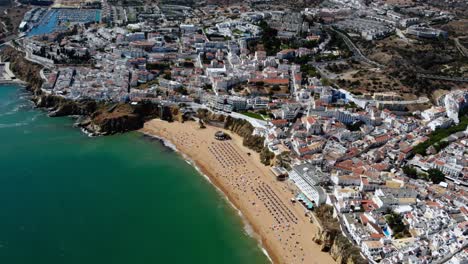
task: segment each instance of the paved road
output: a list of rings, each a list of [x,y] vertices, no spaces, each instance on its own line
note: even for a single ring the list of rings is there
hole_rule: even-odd
[[[464,45],[460,43],[459,38],[455,38],[455,42],[457,49],[461,52],[463,56],[468,57],[468,50]]]
[[[247,116],[239,113],[233,112],[229,114],[229,115],[234,118],[246,120],[247,121],[255,127],[264,128],[266,128],[266,126],[268,123],[269,122],[249,117]]]
[[[326,69],[326,65],[318,65],[314,64],[314,66],[320,74],[323,77],[332,80],[337,78],[337,74],[331,72]]]
[[[50,68],[55,68],[54,63],[45,58],[43,58],[39,56],[35,56],[30,50],[26,49],[24,52],[26,53],[25,59],[43,66],[43,67]]]
[[[421,97],[416,100],[397,101],[390,101],[372,100],[367,100],[365,101],[371,102],[383,104],[392,104],[403,105],[422,104],[430,102],[429,98],[425,97]]]
[[[268,124],[268,122],[263,120],[256,119],[236,112],[227,113],[227,112],[213,110],[207,107],[207,106],[192,102],[193,103],[188,103],[193,110],[196,111],[199,109],[206,109],[210,111],[211,112],[224,115],[228,115],[234,118],[241,119],[245,120],[252,124],[254,127],[265,128]]]
[[[347,37],[349,36],[347,36],[341,32],[333,28],[330,29],[332,30],[338,34],[345,42],[345,43],[354,55],[358,59],[372,65],[381,68],[383,68],[386,67],[378,63],[367,58],[360,50],[352,41],[352,40]]]
[[[361,107],[364,108],[364,106],[369,104],[374,105],[378,104],[395,105],[404,105],[421,104],[428,103],[430,102],[429,98],[425,97],[419,97],[418,99],[414,100],[397,101],[397,100],[393,101],[373,100],[357,98],[348,91],[342,88],[339,88],[339,91],[345,94],[347,98],[353,98],[353,100],[351,100]]]
[[[328,79],[336,79],[338,76],[338,74],[333,73],[326,69],[326,66],[332,64],[337,64],[346,62],[356,57],[354,56],[352,56],[352,57],[344,59],[340,59],[336,60],[319,62],[313,62],[312,64],[318,71],[321,75],[322,76]]]
[[[34,55],[30,50],[26,49],[20,45],[13,45],[12,43],[13,41],[17,41],[22,39],[26,37],[23,35],[10,40],[11,41],[6,42],[1,45],[0,44],[0,48],[3,46],[9,46],[17,50],[25,53],[25,59],[32,62],[44,66],[42,67],[51,68],[55,68],[54,63],[49,60],[48,59],[37,56]]]
[[[5,41],[4,42],[0,44],[0,47],[7,45],[7,43],[8,43],[13,40],[18,38],[18,36],[16,35],[11,35],[6,37],[1,41]]]
[[[468,248],[468,242],[465,242],[458,250],[453,253],[449,254],[441,259],[441,260],[435,262],[435,264],[442,264],[448,261],[454,256],[463,250],[467,248]]]

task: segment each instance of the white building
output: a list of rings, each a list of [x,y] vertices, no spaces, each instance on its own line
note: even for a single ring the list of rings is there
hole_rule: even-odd
[[[433,107],[431,108],[426,110],[422,112],[421,111],[421,116],[427,121],[433,120],[440,117],[444,117],[446,114],[445,108],[443,107]]]
[[[381,254],[384,246],[382,242],[378,241],[363,241],[361,245],[362,251],[365,255],[372,259],[379,259],[381,258]]]
[[[302,165],[297,165],[293,167],[293,168],[289,173],[290,178],[307,198],[315,202],[317,206],[325,203],[327,199],[327,195],[324,189],[320,186],[316,186],[320,181],[317,174],[316,176],[317,171],[310,171],[310,164],[300,164]]]
[[[444,117],[439,117],[429,123],[428,122],[428,127],[433,131],[439,128],[446,128],[452,125],[453,121],[452,119]]]
[[[246,99],[241,97],[235,96],[229,96],[227,99],[227,103],[232,106],[232,110],[235,111],[243,111],[247,109],[247,103]]]
[[[248,107],[252,107],[254,110],[261,109],[266,109],[268,108],[269,100],[267,97],[253,97],[255,98],[251,98],[247,99],[247,101]]]

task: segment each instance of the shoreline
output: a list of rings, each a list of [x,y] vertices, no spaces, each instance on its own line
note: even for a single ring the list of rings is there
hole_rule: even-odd
[[[183,152],[179,150],[175,144],[169,140],[163,137],[145,132],[139,131],[143,135],[151,138],[156,139],[162,143],[164,147],[168,148],[175,152],[179,155],[190,165],[207,181],[214,187],[216,191],[220,193],[221,195],[236,212],[241,219],[243,224],[243,228],[247,235],[253,238],[257,241],[258,245],[262,252],[267,258],[271,263],[280,263],[273,260],[278,258],[274,256],[274,252],[270,252],[266,247],[261,236],[257,232],[252,224],[246,216],[227,193],[216,181],[213,176],[209,176],[211,173],[199,167],[199,164]],[[251,231],[247,230],[251,228]]]
[[[312,240],[313,234],[317,232],[317,228],[304,214],[304,208],[296,204],[290,204],[290,198],[294,195],[292,191],[286,190],[288,186],[277,182],[269,169],[260,162],[259,154],[243,145],[241,137],[229,131],[210,126],[205,129],[200,129],[195,122],[188,121],[184,123],[164,121],[160,119],[154,119],[144,123],[142,128],[136,131],[144,132],[148,126],[157,122],[157,127],[162,126],[166,129],[173,129],[176,125],[180,127],[167,135],[150,130],[147,134],[171,143],[182,156],[216,187],[238,213],[246,226],[251,227],[253,231],[252,236],[258,241],[258,246],[272,263],[336,263],[329,253],[320,250],[320,246]],[[223,130],[232,136],[231,140],[225,142],[235,153],[225,153],[219,157],[227,157],[232,154],[244,160],[245,164],[235,164],[232,170],[220,167],[219,161],[211,157],[211,161],[207,157],[209,148],[208,141],[213,144],[221,142],[214,140],[213,136],[216,130]],[[197,133],[197,144],[188,146],[173,136],[187,137],[188,133]],[[199,148],[201,145],[206,156],[201,156],[192,148]],[[36,107],[44,108],[43,104],[39,106],[35,103]],[[205,134],[210,130],[211,134]]]
[[[39,109],[34,109],[27,99],[28,94],[22,89],[7,86],[0,88],[2,110],[1,131],[7,140],[5,150],[15,150],[15,155],[4,155],[8,161],[5,170],[21,175],[20,181],[31,177],[21,188],[26,192],[37,189],[50,190],[47,198],[36,192],[32,194],[36,199],[20,200],[21,206],[12,211],[12,215],[28,219],[26,229],[34,232],[33,228],[46,223],[41,230],[62,234],[60,238],[67,243],[68,253],[62,263],[73,262],[73,257],[85,252],[99,253],[82,255],[82,259],[89,262],[112,259],[120,263],[220,263],[227,262],[231,264],[256,262],[268,263],[255,242],[244,234],[243,225],[232,210],[207,183],[198,176],[180,157],[154,140],[154,145],[142,139],[140,132],[98,138],[91,140],[71,126],[72,122],[69,117],[49,118]],[[8,263],[24,260],[34,264],[33,258],[54,261],[54,256],[50,257],[31,243],[21,243],[9,248],[18,253],[10,257]],[[65,169],[74,165],[78,157],[82,163],[93,162],[73,172],[80,185],[73,184],[58,170],[53,175],[42,169],[54,165],[54,157],[61,159],[60,166]],[[26,154],[40,173],[49,178],[52,183],[39,186],[33,182],[42,181],[27,170],[17,168],[16,164],[21,163],[22,154]],[[5,240],[14,241],[19,237],[23,241],[29,241],[28,232],[21,232],[14,221],[6,219],[4,229],[10,225],[13,232],[6,234]],[[58,199],[70,202],[69,214],[64,214],[60,205],[48,206],[44,201]],[[5,193],[16,199],[7,192],[19,182],[3,174],[6,184]],[[36,204],[47,207],[47,214],[36,210],[26,211],[22,208],[37,208]],[[52,144],[55,149],[45,148],[44,142],[62,142],[66,145]],[[52,247],[58,243],[52,236],[43,241]],[[20,255],[25,249],[33,252],[33,256],[26,259]],[[68,225],[54,226],[51,215]],[[70,191],[64,193],[54,193],[58,185]],[[84,243],[85,247],[73,247],[78,239]],[[25,125],[18,127],[8,125],[24,121]],[[83,193],[88,194],[93,200],[81,199]],[[37,159],[37,151],[49,159]],[[88,239],[94,234],[100,234],[101,239]],[[101,161],[113,164],[111,171]],[[81,230],[80,234],[69,230],[74,227]],[[82,222],[81,216],[86,216],[86,224]],[[23,146],[32,149],[24,152]],[[84,172],[87,177],[80,177]],[[119,258],[111,258],[117,254]],[[91,171],[85,167],[97,170]]]
[[[275,261],[275,257],[272,253],[266,246],[264,242],[251,223],[248,218],[236,204],[233,200],[227,193],[220,185],[216,183],[216,179],[211,176],[209,171],[203,168],[203,166],[199,164],[188,156],[184,152],[179,150],[176,145],[166,138],[151,134],[142,132],[137,130],[145,136],[155,139],[159,140],[164,146],[181,155],[184,160],[197,170],[197,172],[205,178],[211,185],[215,187],[216,191],[220,193],[222,197],[226,200],[231,208],[235,210],[240,217],[243,225],[243,231],[249,236],[253,238],[257,241],[257,245],[262,252],[267,258],[271,263],[280,263]],[[0,82],[0,85],[9,85],[16,86],[19,88],[27,89],[27,83],[19,80],[20,81],[14,81]],[[77,127],[81,132],[89,137],[95,137],[95,135],[82,127]],[[36,105],[35,108],[38,109],[42,109]],[[26,91],[30,94],[31,94],[31,91]],[[31,100],[33,104],[35,102]],[[68,116],[73,118],[74,116]]]
[[[290,203],[290,199],[297,194],[297,189],[290,184],[277,182],[269,168],[261,163],[259,154],[243,145],[241,137],[233,132],[211,126],[201,130],[196,122],[188,121],[183,123],[177,122],[169,122],[158,119],[153,119],[144,123],[141,128],[136,130],[148,136],[161,140],[165,146],[171,148],[178,153],[218,190],[238,213],[244,224],[244,231],[258,241],[257,245],[272,263],[336,263],[334,259],[326,252],[321,251],[320,246],[313,241],[313,237],[317,232],[317,226],[304,216],[304,208],[300,205]],[[231,140],[225,141],[214,140],[214,135],[219,129],[231,135]],[[220,151],[225,153],[216,154],[212,152]],[[250,226],[253,232],[249,233]]]
[[[205,129],[197,129],[194,122],[188,121],[183,123],[175,122],[167,122],[159,120],[152,120],[145,123],[144,128],[139,130],[143,135],[160,140],[166,146],[177,152],[219,191],[238,213],[247,226],[243,229],[251,227],[253,231],[252,237],[257,240],[259,247],[264,250],[268,259],[273,263],[336,263],[328,253],[320,250],[320,246],[312,240],[313,234],[317,232],[317,226],[304,216],[304,208],[296,204],[286,204],[292,196],[283,184],[276,182],[272,174],[268,174],[267,167],[261,164],[257,153],[250,151],[252,155],[244,155],[248,149],[243,146],[239,146],[239,136],[227,131],[234,138],[223,144],[230,144],[245,157],[248,156],[250,160],[245,166],[255,171],[255,175],[261,183],[248,182],[245,186],[252,188],[257,186],[269,188],[281,205],[289,208],[296,217],[297,222],[289,222],[275,223],[274,212],[265,210],[262,205],[265,201],[258,199],[250,193],[239,189],[238,178],[242,178],[242,174],[236,172],[239,167],[231,168],[237,178],[226,179],[227,176],[223,175],[218,165],[208,157],[208,149],[221,142],[207,139],[206,134],[221,129],[209,126]],[[176,139],[187,132],[194,134],[192,144],[188,144]],[[258,168],[259,164],[263,168]]]
[[[28,84],[27,82],[20,80],[0,80],[0,85],[12,85],[27,86]]]

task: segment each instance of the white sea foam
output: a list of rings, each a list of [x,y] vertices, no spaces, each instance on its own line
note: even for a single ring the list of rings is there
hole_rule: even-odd
[[[176,146],[171,142],[165,138],[149,134],[143,132],[143,134],[149,137],[158,139],[162,142],[165,147],[167,147],[181,155],[187,163],[194,167],[200,175],[202,175],[221,195],[228,203],[237,213],[241,219],[243,223],[243,229],[246,234],[251,237],[257,240],[258,245],[261,250],[271,263],[274,263],[267,251],[263,246],[262,242],[259,235],[255,232],[253,228],[243,214],[241,210],[236,207],[229,198],[219,187],[215,185],[207,175],[203,173],[193,160],[189,158],[186,154],[178,150]]]
[[[0,124],[0,128],[7,128],[18,127],[27,125],[29,123],[21,122],[17,122],[19,123],[14,123]]]
[[[32,105],[28,103],[23,103],[21,104],[17,104],[13,109],[8,112],[10,113],[14,113],[24,110],[28,110],[32,108]]]
[[[27,93],[23,93],[25,94],[19,94],[19,99],[24,100],[30,100],[32,98],[31,94]]]
[[[7,104],[9,105],[4,105],[2,106],[7,106],[7,108],[10,108],[5,110],[9,110],[0,114],[0,116],[5,116],[14,114],[20,111],[20,110],[29,109],[30,107],[30,105],[26,104],[17,104],[14,108],[8,107],[10,104],[14,104],[12,103]],[[15,103],[17,102],[13,102]]]
[[[38,117],[39,117],[43,114],[39,113],[35,115],[31,118],[32,123],[33,122],[36,121]]]
[[[82,127],[81,130],[81,131],[89,137],[95,137],[95,134]]]

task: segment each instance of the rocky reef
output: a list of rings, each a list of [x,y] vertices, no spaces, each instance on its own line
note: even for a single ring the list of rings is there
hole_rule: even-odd
[[[323,205],[315,209],[314,215],[318,222],[319,230],[314,234],[313,239],[315,242],[321,246],[321,250],[329,253],[336,262],[340,264],[364,264],[368,262],[361,256],[360,251],[351,241],[343,235],[338,222],[333,216],[333,208],[327,205]]]
[[[82,128],[90,135],[107,135],[135,130],[142,128],[145,121],[154,118],[159,118],[170,121],[173,119],[172,115],[177,112],[176,106],[167,106],[144,101],[140,102],[134,106],[126,103],[104,102],[86,99],[80,100],[71,100],[60,96],[44,93],[41,88],[43,82],[40,76],[41,66],[24,59],[24,53],[10,47],[7,47],[1,51],[2,59],[10,62],[11,70],[21,79],[29,84],[26,88],[33,94],[32,100],[38,108],[46,109],[51,117],[70,116],[79,116],[75,125]]]

